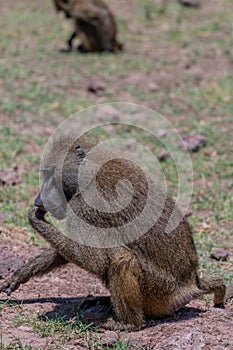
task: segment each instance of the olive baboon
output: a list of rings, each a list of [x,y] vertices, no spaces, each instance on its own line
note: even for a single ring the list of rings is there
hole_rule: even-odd
[[[71,51],[73,39],[78,35],[82,43],[78,47],[78,51],[83,53],[88,52],[100,52],[104,51],[115,52],[122,50],[122,46],[116,39],[117,30],[114,17],[108,6],[101,0],[53,0],[57,11],[63,11],[67,18],[72,18],[75,23],[75,28],[67,42],[68,48],[61,51],[67,52]]]
[[[44,219],[45,214],[48,210],[54,217],[61,219],[70,216],[68,206],[72,207],[76,216],[87,222],[91,226],[107,228],[121,226],[132,221],[144,207],[148,193],[148,183],[142,170],[133,162],[123,159],[112,159],[104,164],[100,169],[95,179],[97,189],[107,202],[117,197],[116,186],[121,179],[128,179],[133,186],[132,200],[127,207],[118,212],[110,213],[91,208],[80,193],[78,175],[85,166],[94,144],[90,138],[83,136],[71,144],[67,137],[59,138],[51,147],[41,166],[44,180],[40,191],[34,202],[35,206],[29,213],[29,221],[36,231],[51,245],[51,249],[46,249],[43,253],[20,268],[0,286],[0,290],[10,294],[33,276],[43,274],[58,266],[71,262],[98,276],[109,289],[111,294],[111,301],[116,317],[120,321],[133,327],[141,327],[144,323],[146,318],[153,318],[170,315],[193,299],[207,293],[214,293],[214,306],[219,307],[224,307],[225,299],[233,296],[233,288],[227,291],[223,280],[219,277],[200,278],[198,271],[198,259],[192,236],[191,228],[186,220],[176,208],[172,199],[165,194],[165,203],[158,219],[148,231],[140,237],[130,242],[118,246],[102,248],[85,245],[67,236]],[[165,228],[174,209],[179,222],[178,226],[171,232],[167,233]],[[63,150],[67,147],[68,151],[61,162]],[[160,209],[160,203],[155,203],[156,210]]]

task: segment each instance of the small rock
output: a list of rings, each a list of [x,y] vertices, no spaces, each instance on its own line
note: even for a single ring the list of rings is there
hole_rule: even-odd
[[[186,64],[185,62],[184,69],[189,70],[191,67],[192,66],[190,62],[187,62]]]
[[[161,138],[166,136],[167,135],[167,131],[164,129],[159,129],[156,134],[158,138]]]
[[[200,0],[178,0],[179,3],[184,6],[189,7],[199,7],[200,5]]]
[[[155,92],[159,91],[159,86],[155,83],[154,82],[150,82],[148,85],[149,91],[151,92]]]
[[[104,122],[112,122],[116,123],[120,121],[120,115],[119,111],[110,105],[106,105],[108,104],[101,106],[98,109],[97,114],[96,112],[96,117],[99,121]]]
[[[18,169],[16,165],[13,169],[9,168],[4,168],[0,169],[0,185],[12,185],[12,186],[17,184],[21,182],[22,181],[21,177],[18,173]]]
[[[165,149],[163,149],[158,153],[157,157],[160,161],[164,161],[170,157],[170,153]]]
[[[101,78],[93,77],[95,78],[92,78],[88,84],[87,89],[89,92],[98,93],[100,91],[104,91],[106,87],[106,86],[103,80],[99,79]]]
[[[187,217],[188,217],[192,215],[193,211],[191,209],[187,209],[184,214],[186,218]]]
[[[194,152],[198,150],[206,145],[206,139],[204,136],[196,134],[187,134],[182,137],[182,141],[180,143],[180,147],[184,150],[186,150]]]
[[[216,260],[221,261],[219,260],[223,261],[226,261],[229,255],[228,251],[223,248],[218,248],[214,249],[211,253],[210,257]]]

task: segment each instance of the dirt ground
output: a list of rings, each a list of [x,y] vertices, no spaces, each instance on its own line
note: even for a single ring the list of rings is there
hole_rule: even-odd
[[[19,185],[9,182],[8,186],[2,185],[0,223],[0,282],[23,263],[40,252],[46,245],[34,236],[27,222],[26,213],[38,189],[34,170],[39,161],[45,140],[62,120],[79,109],[98,103],[113,101],[135,102],[160,111],[182,131],[197,132],[203,131],[209,142],[202,154],[193,156],[194,168],[194,198],[190,209],[194,213],[190,220],[195,227],[194,232],[202,269],[223,274],[229,283],[233,276],[233,236],[232,197],[232,141],[233,137],[232,120],[232,60],[232,25],[229,14],[233,11],[232,1],[202,1],[201,9],[181,9],[175,1],[167,5],[165,1],[109,1],[110,6],[117,15],[120,29],[119,38],[125,45],[124,52],[116,57],[106,56],[80,57],[75,53],[65,56],[57,52],[70,29],[65,19],[55,13],[51,4],[24,0],[16,5],[14,1],[2,4],[4,21],[4,37],[0,40],[3,54],[0,80],[2,140],[1,147],[3,155],[1,167],[12,168],[17,165],[20,178]],[[45,350],[105,349],[186,350],[212,350],[233,349],[233,305],[231,301],[224,309],[213,308],[211,297],[193,301],[173,316],[156,320],[153,326],[134,332],[105,330],[98,326],[98,320],[106,317],[107,311],[101,307],[101,297],[110,295],[98,279],[71,264],[43,277],[35,278],[19,288],[10,298],[0,293],[0,349]],[[210,250],[214,246],[226,248],[230,255],[226,262],[213,262],[209,260]],[[105,88],[104,92],[92,93],[86,88],[92,79],[97,79]],[[88,309],[82,308],[88,294],[96,297],[96,305]],[[18,212],[17,218],[12,218],[12,211]],[[219,179],[220,186],[215,188],[217,175]],[[16,147],[21,147],[15,154]]]
[[[30,344],[32,349],[141,349],[156,349],[160,350],[175,349],[190,349],[194,350],[201,349],[209,350],[216,349],[232,348],[233,340],[232,330],[233,326],[233,307],[228,304],[225,309],[214,309],[211,301],[197,300],[192,302],[173,316],[157,320],[153,326],[140,331],[132,332],[109,331],[99,328],[76,331],[70,330],[63,332],[55,327],[46,334],[46,323],[62,316],[61,327],[67,322],[72,321],[73,326],[80,330],[77,318],[77,310],[89,294],[96,297],[97,303],[101,296],[105,296],[109,293],[95,277],[73,265],[69,264],[61,269],[40,278],[33,279],[16,291],[11,299],[2,296],[0,300],[2,302],[1,319],[2,344],[13,343],[16,349],[18,345],[16,340],[20,339],[21,344]],[[17,242],[14,246],[7,238],[2,240],[1,247],[3,251],[10,252],[15,259],[14,266],[18,266],[29,257],[39,253],[42,248],[35,247]],[[103,321],[106,316],[106,312],[92,307],[88,312],[88,324],[95,322],[98,326],[98,320]],[[29,322],[29,317],[41,319],[44,324],[43,328],[35,323],[37,321]],[[82,316],[82,312],[78,315]]]

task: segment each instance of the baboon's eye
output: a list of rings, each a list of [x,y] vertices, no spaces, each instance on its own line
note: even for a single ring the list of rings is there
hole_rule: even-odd
[[[50,177],[54,175],[55,168],[49,169],[44,168],[40,168],[39,167],[38,172],[41,172],[43,177],[46,178]]]

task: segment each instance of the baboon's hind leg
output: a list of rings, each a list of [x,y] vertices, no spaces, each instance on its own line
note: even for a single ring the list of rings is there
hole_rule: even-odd
[[[138,277],[140,273],[140,267],[138,262],[136,258],[132,255],[127,253],[118,259],[112,264],[110,274],[110,283],[109,287],[111,294],[111,301],[113,305],[114,311],[116,315],[120,321],[127,325],[132,325],[138,327],[142,326],[144,322],[142,300],[141,290]]]
[[[10,277],[2,284],[0,286],[0,292],[5,292],[9,295],[18,288],[21,284],[25,283],[32,277],[37,275],[41,275],[46,273],[57,267],[58,267],[67,263],[67,260],[62,257],[55,249],[51,248],[50,249],[46,249],[43,253],[31,260],[27,263],[23,265]]]
[[[203,292],[203,294],[207,294],[214,293],[214,306],[217,307],[223,308],[224,306],[225,297],[226,291],[226,286],[224,280],[220,277],[211,276],[213,277],[204,276],[206,277],[201,278],[200,281],[201,288]]]

